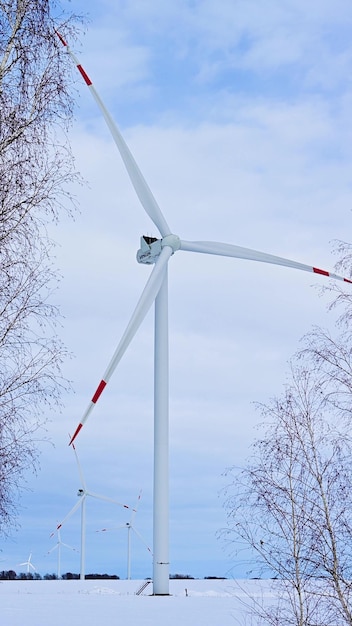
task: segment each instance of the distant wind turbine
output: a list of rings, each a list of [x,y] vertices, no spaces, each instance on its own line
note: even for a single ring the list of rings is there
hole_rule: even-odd
[[[81,542],[80,565],[80,579],[85,579],[85,558],[86,536],[86,499],[88,496],[94,498],[118,505],[127,509],[132,509],[128,505],[120,503],[120,502],[114,499],[88,490],[82,469],[75,446],[72,444],[79,472],[82,487],[78,491],[79,500],[73,507],[57,527],[56,529],[58,532],[66,522],[75,512],[81,506]]]
[[[27,573],[30,573],[30,570],[36,571],[36,569],[34,565],[33,565],[31,561],[32,555],[32,553],[30,553],[27,561],[19,564],[19,566],[26,566],[27,570]]]
[[[161,238],[141,236],[141,249],[137,252],[137,262],[155,265],[120,342],[72,438],[72,443],[86,421],[110,379],[114,371],[153,303],[155,304],[154,377],[154,492],[153,515],[153,595],[169,595],[169,419],[168,306],[168,262],[171,256],[180,251],[208,254],[273,264],[309,272],[349,283],[352,281],[325,270],[281,257],[231,244],[208,241],[186,241],[173,234],[154,197],[114,121],[96,90],[90,78],[60,33],[56,33],[73,60],[97,104],[112,135],[136,193],[144,209],[160,233]]]
[[[136,529],[133,524],[138,507],[140,502],[141,496],[141,491],[140,493],[135,508],[131,514],[130,520],[124,524],[120,524],[119,526],[110,528],[104,528],[96,532],[106,532],[123,529],[127,530],[127,579],[130,580],[131,576],[131,532],[133,532],[144,545],[151,555],[152,551],[140,533]]]
[[[57,550],[57,578],[60,579],[61,575],[61,547],[64,547],[71,550],[75,552],[79,552],[75,548],[61,541],[61,533],[60,528],[56,528],[57,537],[57,541],[55,545],[48,551],[48,555],[52,553],[53,551]]]

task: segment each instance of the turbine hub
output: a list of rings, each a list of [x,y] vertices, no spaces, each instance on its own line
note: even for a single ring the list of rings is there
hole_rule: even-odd
[[[162,247],[167,246],[171,247],[174,254],[177,250],[181,249],[180,248],[180,239],[177,235],[172,234],[165,236],[161,241],[161,245]]]
[[[167,246],[171,247],[173,253],[177,251],[180,247],[180,240],[178,236],[171,234],[166,236],[162,239],[158,239],[153,237],[146,236],[142,236],[140,240],[140,244],[141,246],[137,253],[137,262],[145,264],[154,264],[159,256],[163,247]]]

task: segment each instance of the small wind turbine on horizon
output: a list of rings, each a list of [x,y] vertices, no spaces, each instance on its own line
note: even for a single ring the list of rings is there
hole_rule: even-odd
[[[132,511],[131,516],[129,521],[116,527],[106,528],[96,531],[97,532],[108,532],[123,529],[127,530],[127,580],[131,580],[131,532],[133,532],[144,545],[152,556],[152,551],[140,533],[136,529],[133,524],[139,505],[141,498],[141,491],[138,497],[136,506]]]
[[[88,490],[83,472],[74,443],[71,442],[77,464],[82,487],[77,492],[79,499],[62,521],[57,526],[56,531],[60,531],[62,527],[80,506],[81,508],[81,540],[80,563],[80,579],[85,579],[85,566],[86,532],[86,499],[88,496],[96,499],[115,504],[126,509],[132,509],[127,505],[122,503],[112,498]]]
[[[88,418],[151,306],[155,304],[154,375],[154,491],[153,514],[153,595],[169,595],[169,390],[168,327],[168,262],[175,253],[181,251],[214,255],[268,263],[309,272],[349,283],[351,280],[319,268],[263,252],[230,244],[210,241],[185,241],[172,232],[137,164],[115,123],[96,90],[90,78],[61,34],[57,33],[60,40],[71,57],[97,104],[112,135],[136,193],[144,209],[160,233],[161,239],[145,236],[141,237],[141,247],[137,254],[138,263],[155,264],[153,269],[125,331],[71,440],[71,444]]]
[[[30,553],[27,561],[23,562],[24,563],[19,563],[19,566],[26,566],[27,570],[27,573],[30,573],[30,570],[36,571],[36,569],[34,565],[33,565],[31,561],[32,555],[32,553]]]
[[[61,532],[60,528],[56,528],[57,537],[57,541],[55,545],[47,552],[47,555],[51,554],[53,551],[57,550],[57,578],[60,579],[61,575],[61,547],[64,547],[71,550],[75,552],[79,551],[75,548],[65,543],[61,540]],[[51,536],[53,536],[53,532]]]

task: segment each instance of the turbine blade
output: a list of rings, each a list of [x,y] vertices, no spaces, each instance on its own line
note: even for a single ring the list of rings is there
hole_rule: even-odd
[[[57,525],[56,530],[62,529],[61,528],[66,522],[75,512],[82,504],[83,500],[84,500],[86,496],[84,493],[84,495],[80,497],[78,501],[65,517],[65,518]]]
[[[77,552],[79,551],[75,548],[63,542],[61,542],[60,545],[69,549],[73,551]]]
[[[128,527],[127,526],[126,524],[122,524],[120,525],[115,527],[107,528],[100,529],[95,531],[96,532],[109,532],[117,530],[124,528]]]
[[[72,445],[76,460],[80,477],[81,483],[85,492],[86,492],[86,484],[83,472],[81,465],[79,461],[78,455],[75,447],[73,443],[72,444]]]
[[[145,210],[160,232],[163,237],[171,233],[170,229],[153,195],[136,162],[114,121],[96,90],[91,80],[61,34],[55,31],[70,56],[74,62],[102,113],[106,123],[112,135],[133,186],[140,201]]]
[[[200,241],[191,242],[182,240],[180,242],[180,249],[186,251],[232,257],[248,260],[256,261],[289,267],[318,274],[349,283],[352,283],[352,280],[322,269],[281,257],[258,251],[230,244],[216,242]]]
[[[140,533],[133,527],[131,527],[133,532],[134,532],[141,542],[144,544],[148,551],[152,554],[152,550],[151,549],[146,542]]]
[[[112,358],[77,428],[69,443],[72,444],[82,427],[86,421],[122,357],[137,331],[155,299],[161,286],[165,273],[165,269],[172,252],[170,246],[164,246],[144,289],[128,325]]]
[[[86,494],[88,496],[105,501],[115,504],[127,509],[133,508],[125,504],[119,502],[112,498],[99,494],[93,492],[87,491]]]
[[[132,512],[131,517],[129,522],[130,526],[132,526],[135,516],[139,507],[140,502],[142,493],[142,490],[140,490],[137,500],[136,504]]]

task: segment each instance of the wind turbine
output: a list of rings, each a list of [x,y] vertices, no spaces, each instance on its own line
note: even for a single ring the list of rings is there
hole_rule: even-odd
[[[60,579],[61,575],[61,547],[64,547],[76,552],[77,552],[76,548],[73,547],[61,541],[61,533],[60,528],[56,528],[57,537],[57,541],[55,545],[48,551],[48,555],[52,553],[53,551],[57,550],[58,557],[57,566],[57,578]]]
[[[30,553],[27,561],[19,564],[19,566],[26,566],[27,568],[27,574],[30,573],[30,570],[36,571],[36,569],[32,563],[31,564],[32,553]]]
[[[57,526],[56,530],[59,531],[66,522],[75,512],[81,506],[81,542],[80,565],[80,579],[85,580],[85,557],[86,535],[86,498],[89,496],[101,500],[112,503],[127,509],[132,508],[127,505],[121,503],[114,499],[88,490],[82,469],[75,446],[71,441],[78,467],[82,488],[79,489],[77,493],[79,499],[62,521]]]
[[[131,532],[133,532],[145,546],[148,551],[152,554],[152,552],[150,548],[141,535],[136,529],[133,524],[136,513],[137,512],[141,497],[141,491],[138,497],[136,506],[132,511],[131,516],[129,521],[114,528],[104,528],[96,532],[107,532],[115,530],[123,529],[127,529],[127,579],[130,580],[131,576]]]
[[[114,121],[96,90],[90,78],[61,34],[56,33],[76,66],[99,108],[112,135],[136,193],[144,209],[160,233],[161,238],[141,236],[141,249],[137,252],[137,262],[155,265],[125,331],[99,384],[70,442],[72,443],[86,421],[151,306],[155,303],[154,380],[154,492],[153,515],[153,595],[169,595],[169,513],[168,509],[169,493],[169,434],[168,398],[169,394],[168,363],[168,262],[171,256],[179,251],[183,251],[215,255],[268,263],[318,274],[352,284],[351,280],[319,268],[266,253],[226,243],[206,241],[186,241],[173,234],[141,172]]]

